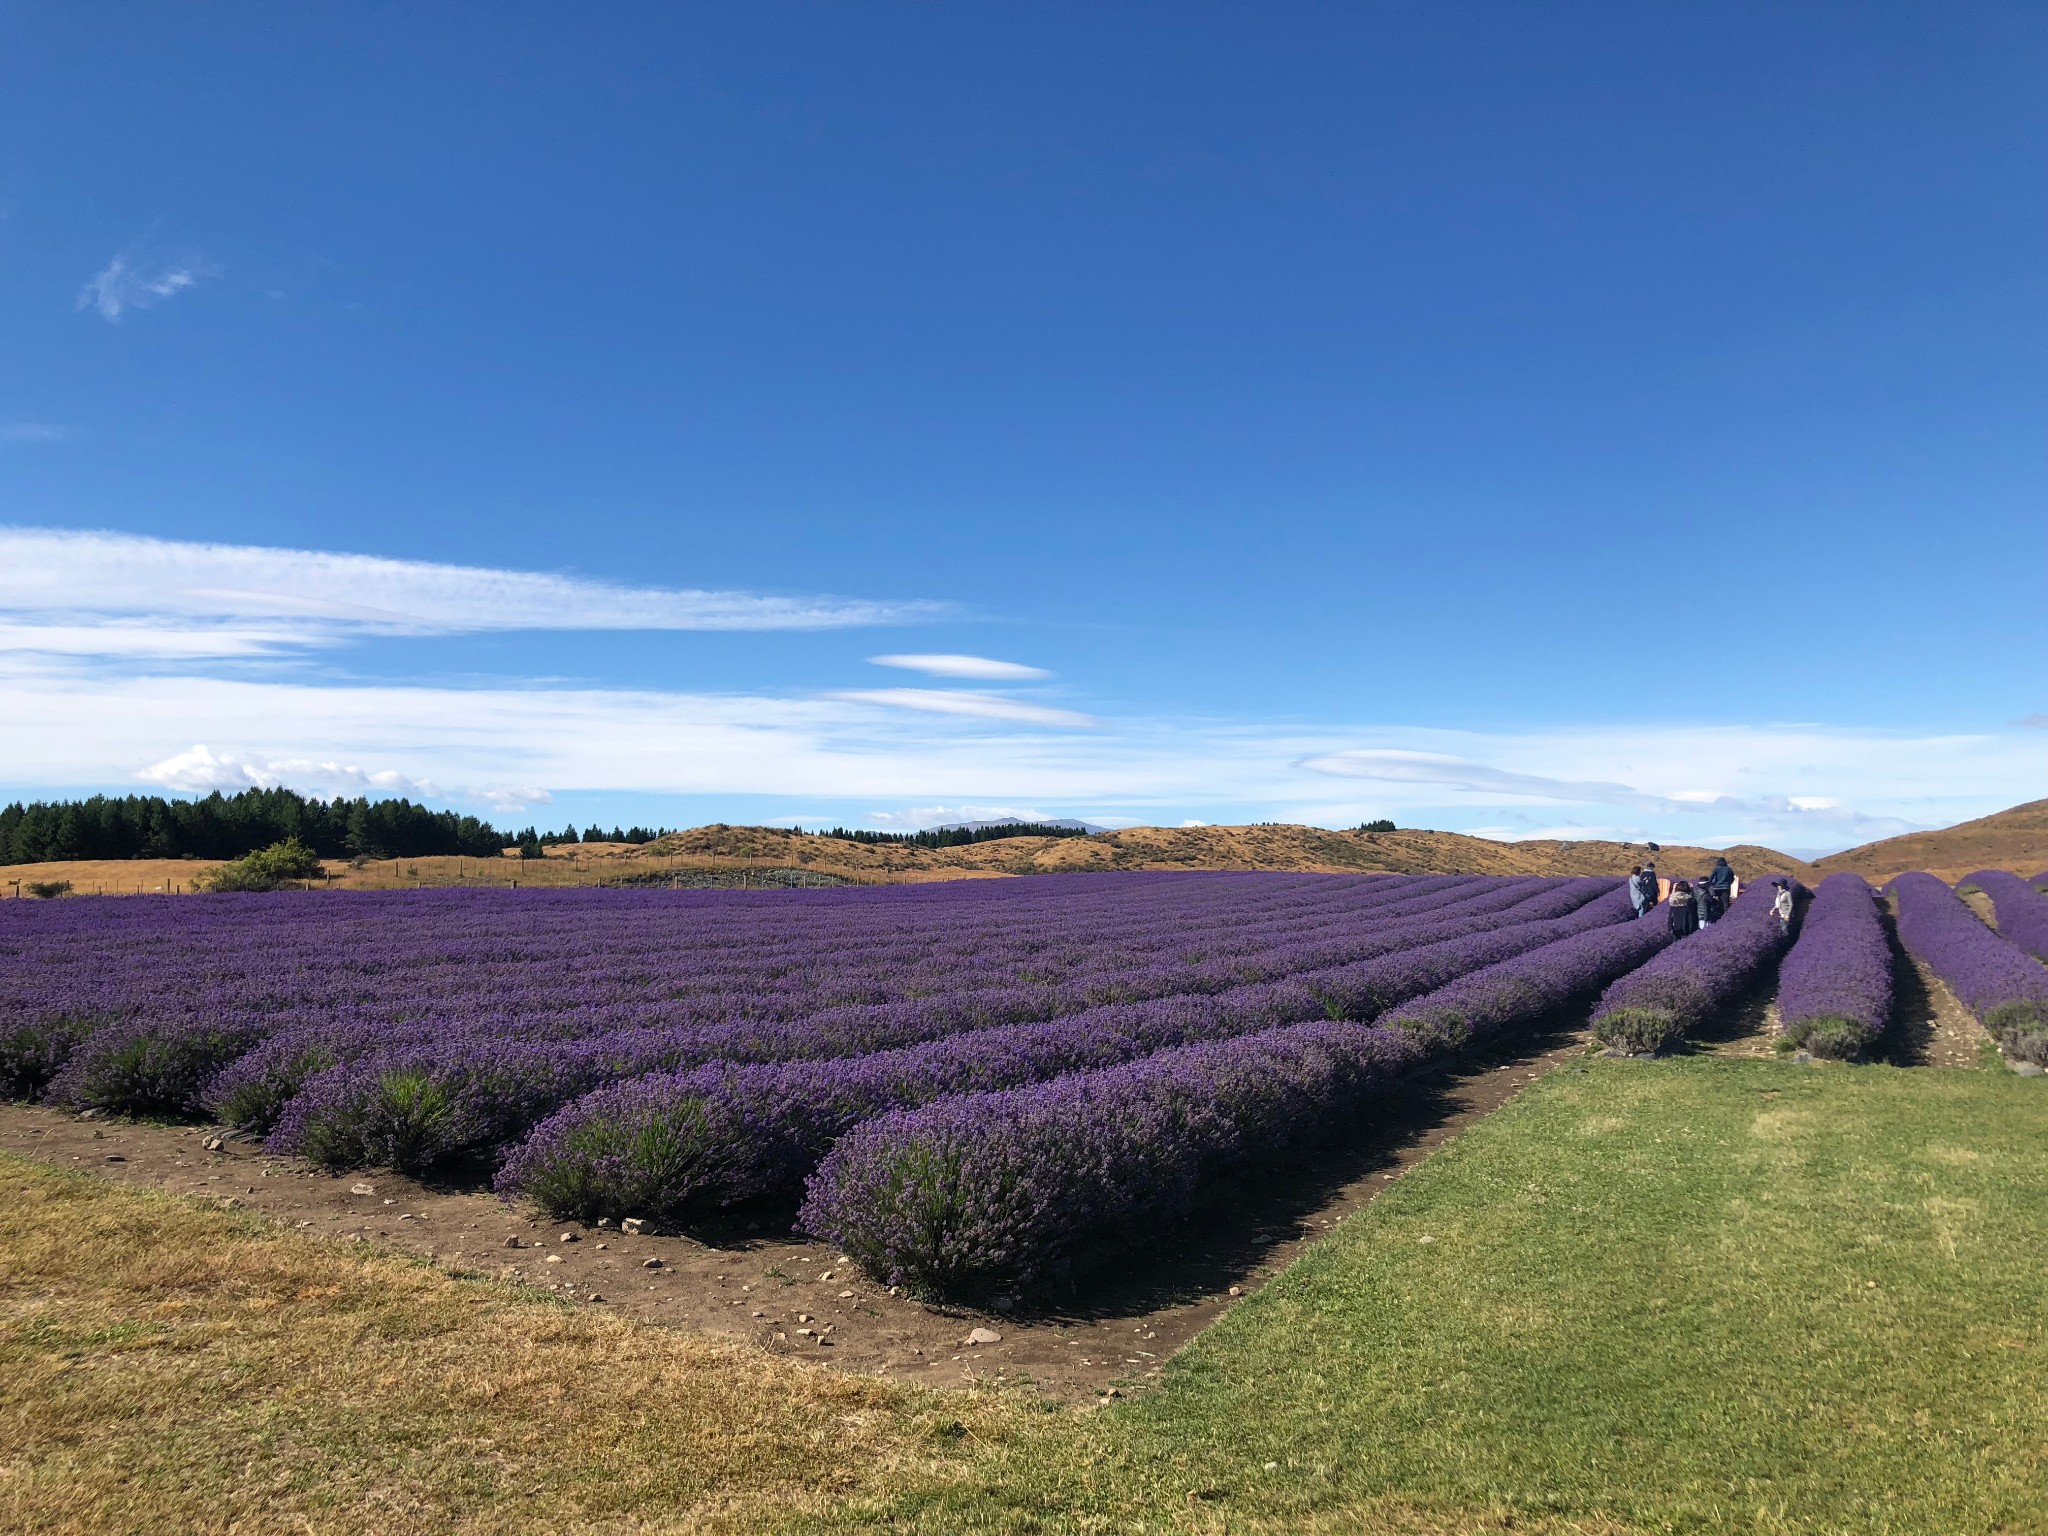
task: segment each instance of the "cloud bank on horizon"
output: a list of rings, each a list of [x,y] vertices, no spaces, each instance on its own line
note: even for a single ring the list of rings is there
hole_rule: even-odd
[[[1192,719],[1072,706],[1072,694],[991,687],[1042,683],[1051,674],[1035,665],[953,653],[892,653],[869,661],[981,687],[853,688],[822,674],[816,687],[774,693],[563,684],[510,676],[458,686],[426,676],[370,677],[334,665],[352,642],[513,629],[804,632],[924,622],[959,611],[953,605],[620,585],[555,574],[110,534],[0,528],[0,709],[12,725],[0,760],[10,796],[151,788],[191,794],[280,784],[320,794],[404,794],[508,814],[593,796],[686,797],[707,819],[908,824],[984,811],[1129,824],[1276,819],[1340,826],[1379,816],[1495,837],[1614,837],[1712,843],[1759,841],[1817,851],[1978,814],[2027,797],[2039,782],[2040,736],[2024,729],[1939,735],[1776,723],[1620,724],[1486,732],[1401,724]]]

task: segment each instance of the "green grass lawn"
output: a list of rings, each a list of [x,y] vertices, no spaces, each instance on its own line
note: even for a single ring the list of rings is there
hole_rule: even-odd
[[[1558,1072],[1453,1143],[1179,1356],[1160,1391],[1101,1413],[1007,1433],[983,1450],[973,1473],[834,1513],[925,1530],[1395,1530],[2048,1532],[2048,1092],[2004,1073],[1798,1066],[1702,1058],[1651,1064],[1596,1062]]]

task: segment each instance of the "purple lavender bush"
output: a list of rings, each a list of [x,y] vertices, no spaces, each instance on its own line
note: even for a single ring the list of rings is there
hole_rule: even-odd
[[[1279,983],[1093,1011],[1051,1023],[971,1032],[904,1049],[848,1059],[744,1065],[726,1063],[674,1075],[650,1076],[601,1088],[548,1118],[509,1159],[497,1180],[501,1192],[525,1194],[559,1217],[636,1216],[669,1219],[797,1187],[837,1137],[863,1120],[951,1095],[1024,1085],[1070,1072],[1103,1068],[1190,1041],[1225,1038],[1325,1016],[1361,1020],[1460,973],[1583,930],[1615,925],[1628,909],[1612,890],[1574,915],[1482,931]]]
[[[1319,1021],[1229,1041],[1178,1048],[1104,1072],[1074,1074],[1024,1089],[954,1097],[866,1121],[841,1138],[813,1176],[800,1217],[802,1228],[834,1243],[877,1279],[930,1296],[974,1299],[1064,1276],[1080,1251],[1113,1235],[1129,1236],[1186,1214],[1204,1168],[1283,1143],[1291,1131],[1325,1119],[1374,1087],[1389,1084],[1424,1058],[1424,1046],[1407,1031]]]
[[[1819,1056],[1850,1060],[1860,1057],[1889,1023],[1893,992],[1890,945],[1880,920],[1874,892],[1860,875],[1841,871],[1822,880],[1801,922],[1800,933],[1780,968],[1778,1000],[1784,1041]]]
[[[1586,995],[1669,940],[1661,925],[1619,923],[1582,930],[1467,976],[1405,1004],[1376,1025],[1328,1021],[1300,1024],[1240,1038],[1168,1049],[1134,1063],[1010,1091],[956,1096],[867,1120],[839,1139],[811,1179],[800,1220],[805,1229],[834,1243],[876,1278],[933,1296],[976,1297],[1060,1278],[1085,1256],[1185,1214],[1202,1179],[1219,1168],[1272,1155],[1300,1135],[1332,1124],[1418,1067],[1483,1034],[1531,1022],[1572,997]]]
[[[989,1062],[950,1049],[897,1059],[857,1079],[836,1063],[902,1040],[952,1039],[970,1031],[977,1016],[955,1014],[935,999],[860,1012],[859,1027],[836,1033],[825,1015],[801,1025],[753,1028],[743,1050],[720,1031],[713,1051],[696,1032],[634,1031],[564,1042],[508,1041],[460,1034],[431,1047],[385,1052],[335,1067],[307,1085],[280,1116],[267,1145],[339,1168],[378,1165],[397,1145],[385,1122],[409,1126],[424,1105],[433,1109],[432,1132],[408,1130],[401,1135],[409,1171],[421,1171],[435,1161],[491,1153],[578,1097],[616,1082],[723,1061],[826,1060],[816,1074],[770,1073],[759,1078],[784,1083],[779,1102],[801,1119],[800,1103],[828,1099],[838,1115],[857,1117],[994,1082],[997,1060],[1015,1083],[1082,1066],[1073,1052],[1109,1050],[1102,1041],[1076,1046],[1068,1031],[982,1032]],[[1375,957],[1222,993],[1220,1017],[1203,1034],[1226,1034],[1314,1017],[1361,1018],[1474,965],[1487,963],[1585,926],[1615,922],[1627,910],[1614,881],[1540,881],[1497,912],[1445,920],[1429,914],[1394,919],[1346,943],[1345,950]],[[1154,999],[1169,1034],[1185,1027],[1176,998]],[[759,1153],[763,1170],[777,1166],[782,1142],[767,1138]],[[716,1122],[765,1133],[761,1121]],[[647,1113],[651,1094],[633,1097],[634,1113]],[[807,1096],[789,1086],[799,1081],[814,1085]],[[900,1017],[926,1021],[913,1026],[889,1022]],[[1133,1055],[1169,1042],[1156,1038]]]
[[[1566,914],[1609,887],[1604,881],[1443,877],[1328,880],[1307,889],[1232,881],[1190,886],[1183,876],[1158,885],[1112,888],[1118,910],[1101,913],[1072,891],[1053,915],[1018,894],[993,933],[962,932],[961,913],[941,908],[946,943],[959,945],[961,963],[891,1001],[869,971],[879,965],[897,979],[911,968],[832,944],[836,963],[866,966],[864,1001],[829,968],[817,974],[805,1008],[800,990],[763,1004],[764,982],[780,974],[766,933],[749,935],[733,991],[677,1002],[616,1004],[617,993],[550,988],[523,996],[488,987],[495,1006],[480,1010],[474,998],[446,999],[402,950],[357,982],[341,1006],[293,1007],[298,1019],[221,1075],[208,1094],[218,1114],[242,1130],[269,1133],[316,1070],[360,1062],[355,1091],[374,1100],[387,1073],[400,1069],[461,1095],[473,1044],[519,1039],[555,1041],[550,1075],[569,1084],[580,1063],[581,1091],[606,1081],[722,1060],[761,1061],[855,1055],[1006,1023],[1042,1021],[1108,1002],[1210,992],[1361,959],[1431,937],[1483,931],[1504,921]],[[421,989],[403,1019],[383,1018],[372,990],[390,969],[418,979]],[[333,1081],[323,1087],[324,1114],[347,1115],[347,1093]],[[1029,963],[1028,983],[1003,969],[1005,954]],[[920,963],[941,943],[934,934],[918,947]],[[580,1003],[574,1012],[559,1012],[563,996]],[[823,1007],[818,995],[827,989],[840,1002]]]
[[[189,1020],[166,1024],[130,1021],[95,1030],[78,1045],[49,1085],[48,1097],[71,1109],[95,1109],[132,1116],[181,1117],[193,1113],[205,1084],[227,1063],[244,1053],[260,1034],[260,1026],[246,1020],[229,1019],[216,1021]]]
[[[2048,961],[2048,898],[2019,877],[2006,871],[1984,870],[1969,876],[1957,886],[1976,886],[1992,899],[2000,935],[2038,960]]]
[[[1390,1012],[1381,1022],[1413,1032],[1434,1050],[1461,1050],[1486,1035],[1529,1024],[1644,962],[1671,943],[1667,924],[1631,922],[1570,937],[1468,975]]]
[[[1720,921],[1678,941],[1645,964],[1614,982],[1601,997],[1592,1021],[1593,1037],[1607,1046],[1632,1053],[1649,1053],[1667,1049],[1737,998],[1781,950],[1784,930],[1771,909],[1775,892],[1768,880],[1748,883]]]
[[[28,1101],[39,1100],[76,1048],[102,1021],[89,1015],[51,1012],[0,1024],[0,1098]]]
[[[1982,923],[1943,881],[1928,873],[1913,872],[1898,876],[1889,887],[1894,899],[1898,934],[1907,950],[1946,983],[1992,1035],[2009,1059],[2048,1065],[2048,969]]]

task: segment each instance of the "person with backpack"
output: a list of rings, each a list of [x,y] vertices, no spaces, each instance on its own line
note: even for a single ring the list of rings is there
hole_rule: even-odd
[[[1682,879],[1674,882],[1670,897],[1668,919],[1671,934],[1674,939],[1681,939],[1695,932],[1698,926],[1698,914],[1690,884]]]
[[[1720,911],[1725,911],[1730,902],[1735,880],[1735,875],[1725,856],[1719,857],[1705,880]]]
[[[1698,926],[1702,928],[1711,926],[1721,914],[1721,908],[1709,879],[1702,879],[1694,884],[1694,902],[1697,909]]]
[[[1654,884],[1651,885],[1647,897],[1645,892],[1642,865],[1632,867],[1628,881],[1628,886],[1634,918],[1639,920],[1643,917],[1650,906],[1654,904]]]

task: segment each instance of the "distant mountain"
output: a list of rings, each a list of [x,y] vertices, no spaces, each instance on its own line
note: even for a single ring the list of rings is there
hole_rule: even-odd
[[[1009,816],[988,820],[947,823],[922,829],[928,831],[978,831],[990,828],[1010,826],[1046,826],[1093,834],[1106,833],[1109,828],[1079,820],[1066,818],[1051,818],[1035,819]]]

